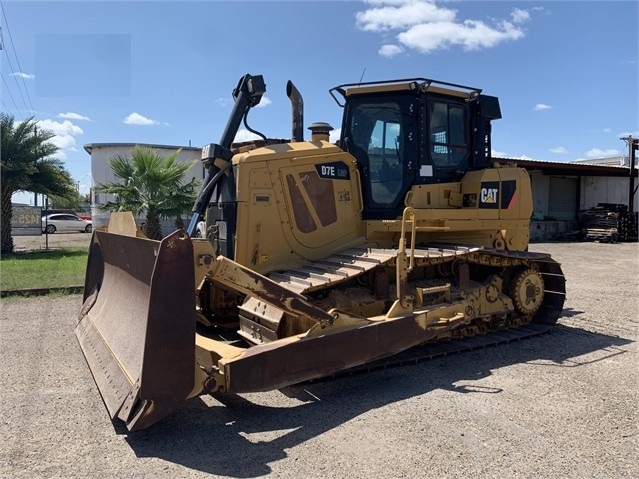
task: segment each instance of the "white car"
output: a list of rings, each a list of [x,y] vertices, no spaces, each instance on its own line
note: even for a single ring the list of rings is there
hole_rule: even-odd
[[[82,219],[75,215],[63,213],[57,213],[42,217],[42,233],[52,234],[58,232],[77,232],[90,233],[92,230],[92,221]]]

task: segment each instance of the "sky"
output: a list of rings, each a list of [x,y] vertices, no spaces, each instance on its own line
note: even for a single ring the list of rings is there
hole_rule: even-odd
[[[248,114],[248,126],[273,138],[291,138],[291,107],[285,91],[289,79],[303,95],[305,126],[317,121],[330,122],[338,136],[342,111],[329,94],[329,88],[346,83],[414,78],[425,78],[471,86],[499,98],[503,118],[493,122],[493,156],[554,161],[570,161],[628,154],[624,136],[639,137],[638,62],[639,1],[436,1],[432,0],[304,1],[157,1],[153,0],[67,1],[1,0],[1,109],[19,121],[31,117],[56,135],[52,140],[83,195],[92,187],[90,157],[82,146],[93,143],[143,143],[197,147],[219,141],[233,104],[232,91],[243,74],[264,75],[267,91],[260,104]],[[13,200],[30,204],[32,195],[18,195]],[[250,133],[242,128],[235,140],[249,139]]]

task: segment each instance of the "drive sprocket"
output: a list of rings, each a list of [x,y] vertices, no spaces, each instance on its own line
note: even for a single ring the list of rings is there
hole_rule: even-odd
[[[520,313],[527,316],[535,314],[541,306],[544,298],[544,281],[539,271],[533,268],[527,268],[516,273],[511,282],[510,295],[516,310]]]

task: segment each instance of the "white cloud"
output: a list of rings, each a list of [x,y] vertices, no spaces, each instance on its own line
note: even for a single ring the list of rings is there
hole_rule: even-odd
[[[341,128],[336,129],[332,130],[331,130],[329,134],[329,140],[331,143],[335,143],[336,142],[340,139],[341,133]]]
[[[424,24],[416,25],[396,36],[403,45],[417,50],[422,53],[428,53],[438,50],[447,48],[452,45],[460,45],[467,51],[493,47],[505,40],[519,39],[524,35],[521,31],[508,24],[503,31],[496,30],[479,21],[467,20],[462,23],[442,22],[434,24]]]
[[[57,135],[51,139],[50,142],[62,150],[77,151],[75,147],[76,141],[74,137],[70,135]]]
[[[237,133],[233,141],[238,143],[241,142],[250,141],[255,140],[262,139],[261,137],[245,129],[240,129]]]
[[[559,147],[550,148],[549,151],[553,153],[560,154],[564,154],[568,153],[568,151],[565,147],[561,146],[557,146]]]
[[[382,45],[378,51],[379,55],[387,58],[391,58],[403,52],[402,48],[396,45],[392,44],[384,44],[386,45]]]
[[[272,104],[272,102],[269,98],[264,95],[261,98],[260,103],[255,107],[265,107],[271,104]]]
[[[596,158],[611,157],[620,155],[619,150],[615,149],[608,149],[604,150],[596,148],[594,148],[586,152],[586,156],[589,158]]]
[[[363,0],[365,4],[366,3],[373,5],[382,5],[386,4],[391,5],[401,5],[407,2],[405,1],[407,0]]]
[[[66,113],[58,113],[57,117],[65,119],[73,120],[90,121],[91,121],[89,117],[72,112],[68,112]]]
[[[535,111],[539,111],[551,109],[552,107],[549,105],[541,103],[537,104],[536,104],[533,109]]]
[[[74,136],[83,134],[84,132],[79,126],[75,125],[69,120],[64,120],[63,122],[59,122],[48,119],[37,121],[37,125],[44,130],[48,130],[52,132],[57,135],[70,135]]]
[[[356,13],[356,27],[363,31],[385,33],[397,30],[396,38],[402,46],[426,54],[453,46],[460,46],[467,51],[491,48],[503,42],[517,40],[525,36],[525,31],[521,26],[530,20],[530,11],[518,8],[513,9],[508,20],[492,20],[490,24],[476,19],[458,19],[458,10],[443,7],[435,0],[368,0],[367,3],[372,7]],[[398,53],[396,49],[384,48],[388,43],[377,51],[381,56],[392,56]]]
[[[159,122],[146,117],[136,112],[133,112],[126,117],[122,122],[129,125],[154,125],[159,124]]]
[[[26,73],[22,72],[15,72],[10,75],[20,77],[24,79],[35,79],[35,75],[33,74]]]
[[[491,149],[491,157],[494,158],[510,159],[521,160],[527,160],[536,161],[536,159],[527,155],[514,155],[510,153]]]
[[[514,24],[515,23],[520,24],[520,23],[524,23],[530,20],[530,14],[528,11],[517,8],[515,8],[511,13],[511,18]]]
[[[499,157],[504,158],[502,157],[506,157],[506,152],[504,152],[492,149],[491,152],[491,157],[495,158]]]
[[[67,120],[60,122],[54,120],[46,119],[37,122],[38,127],[51,132],[55,135],[48,141],[60,149],[55,155],[58,159],[65,160],[66,156],[65,151],[77,151],[75,136],[81,135],[85,132],[80,127]]]
[[[456,16],[456,10],[447,9],[436,6],[434,2],[426,1],[414,1],[408,0],[403,2],[399,1],[383,2],[385,1],[366,2],[381,6],[356,13],[356,26],[364,31],[371,31],[375,32],[386,31],[393,29],[401,29],[413,25],[424,23],[430,23],[449,22],[454,20]]]

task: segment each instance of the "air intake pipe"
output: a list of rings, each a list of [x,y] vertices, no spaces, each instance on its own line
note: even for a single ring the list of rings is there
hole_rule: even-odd
[[[286,86],[286,94],[291,102],[292,110],[292,141],[296,142],[300,142],[304,141],[304,135],[303,131],[304,125],[304,121],[303,117],[304,113],[303,100],[301,94],[289,79]]]
[[[214,187],[223,175],[222,171],[213,160],[220,158],[227,161],[226,168],[230,168],[230,161],[232,156],[231,147],[240,125],[250,109],[260,103],[262,97],[266,90],[266,86],[262,75],[255,75],[245,74],[239,81],[237,86],[232,93],[235,103],[219,143],[206,145],[202,149],[202,161],[208,162],[206,177],[194,206],[192,210],[193,214],[187,230],[188,235],[193,237],[198,223],[203,217],[214,193]]]
[[[311,131],[312,137],[312,141],[330,141],[330,133],[334,128],[329,124],[325,122],[316,122],[312,124],[307,128]]]

